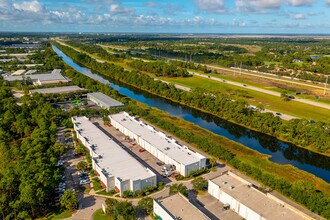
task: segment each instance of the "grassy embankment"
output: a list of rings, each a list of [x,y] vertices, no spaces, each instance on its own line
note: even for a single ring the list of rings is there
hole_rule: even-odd
[[[329,194],[330,196],[330,185],[321,179],[316,177],[309,173],[296,168],[290,165],[280,165],[270,161],[268,155],[262,154],[243,145],[236,142],[232,141],[225,137],[217,135],[192,123],[186,121],[180,118],[176,117],[170,116],[165,112],[152,108],[152,109],[141,103],[137,103],[138,107],[145,109],[149,109],[149,114],[153,116],[158,117],[164,120],[174,124],[182,130],[186,130],[194,134],[194,135],[207,138],[211,143],[216,143],[221,145],[225,150],[230,152],[235,155],[241,160],[253,166],[259,167],[269,172],[274,173],[287,179],[291,181],[303,180],[311,182],[317,188]],[[199,149],[198,146],[192,143],[188,143],[192,146],[197,149]]]
[[[234,72],[228,71],[221,71],[221,74],[212,74],[212,76],[217,78],[235,82],[248,85],[249,86],[253,86],[272,91],[275,91],[280,93],[283,91],[287,91],[290,95],[294,95],[298,98],[308,99],[313,101],[317,101],[323,103],[330,104],[330,95],[323,96],[323,89],[319,89],[311,87],[289,83],[264,79],[258,77],[250,76],[242,74],[242,75],[237,71],[234,77]],[[206,75],[210,75],[197,70],[189,70],[195,72]],[[295,95],[295,92],[305,92],[305,93],[299,95]],[[321,95],[319,100],[316,100],[316,94]],[[322,84],[313,84],[321,87],[322,87]],[[327,94],[330,94],[328,91]]]
[[[306,148],[305,146],[305,149],[321,154],[328,156],[329,156],[329,153],[323,153],[319,152],[314,149],[310,147]],[[205,110],[194,107],[191,107],[197,109],[204,112],[214,115],[215,114],[205,111]],[[315,109],[310,107],[312,106],[307,105],[306,105],[307,107],[305,108],[313,109]],[[93,59],[98,59],[98,57],[94,55]],[[285,139],[277,138],[283,141],[287,141]],[[134,87],[136,87],[136,85],[128,84]],[[317,120],[319,119],[315,119],[318,117],[314,117],[313,120]],[[246,127],[248,128],[254,130],[254,129],[250,127]],[[245,127],[247,126],[240,124],[240,125]],[[147,73],[148,75],[152,75],[153,74]],[[265,97],[267,97],[270,95],[265,95]],[[85,54],[89,55],[91,54],[87,53]],[[171,100],[175,102],[177,101],[175,100]],[[112,62],[106,61],[107,62],[111,63]],[[184,103],[179,103],[182,104],[184,105]],[[293,107],[296,108],[296,105]],[[129,83],[123,82],[127,84]],[[144,89],[140,88],[138,89],[142,89],[142,90]],[[153,95],[157,95],[159,94],[155,94]],[[300,103],[304,105],[306,104]],[[232,123],[236,123],[236,124],[238,123],[234,122]],[[213,81],[216,83],[218,82]],[[268,106],[265,107],[268,108]],[[206,78],[201,78],[204,79]],[[167,97],[162,97],[165,98]],[[282,102],[281,99],[280,101]],[[74,48],[73,46],[72,48]],[[168,79],[167,77],[166,79]],[[185,77],[184,79],[186,79]],[[263,94],[262,92],[261,94]],[[245,93],[246,95],[246,92]]]
[[[199,87],[211,91],[217,91],[232,94],[238,94],[240,98],[245,99],[249,104],[255,105],[262,104],[267,109],[276,111],[301,118],[311,119],[321,121],[330,122],[330,110],[298,102],[292,101],[285,102],[279,97],[274,96],[266,94],[252,90],[246,89],[225,83],[219,82],[205,78],[196,76],[186,78],[168,78],[162,77],[161,79],[168,82],[184,86],[191,88],[195,88]],[[247,96],[243,98],[241,95]],[[242,92],[235,92],[239,90]]]
[[[236,86],[207,79],[202,77],[194,76],[195,77],[183,78],[169,78],[161,77],[162,80],[175,84],[177,84],[191,88],[195,88],[200,87],[212,91],[226,92],[231,91],[234,93],[238,90],[242,91],[241,94],[245,94],[249,98],[239,97],[246,100],[250,104],[255,105],[262,104],[267,109],[298,117],[301,118],[305,118],[311,120],[330,122],[330,111],[326,109],[309,105],[303,103],[291,101],[287,102],[282,101],[280,97],[277,97],[252,90]],[[123,62],[109,62],[122,67],[129,70],[133,69],[126,64],[131,60],[126,60]],[[92,56],[93,58],[103,60],[94,54],[90,54],[75,48],[76,49],[82,52]],[[212,77],[218,77],[217,75],[213,74]],[[254,83],[249,85],[258,86]],[[74,47],[64,44],[72,48]]]
[[[326,193],[328,196],[330,193],[330,185],[321,179],[316,177],[313,175],[298,169],[290,165],[279,165],[272,162],[268,160],[268,156],[259,153],[241,144],[240,144],[201,128],[193,124],[176,117],[171,117],[165,112],[155,109],[149,107],[141,103],[131,100],[131,104],[137,108],[143,109],[148,111],[148,116],[156,117],[160,120],[164,120],[169,122],[183,130],[186,130],[192,133],[193,135],[201,137],[206,138],[215,145],[221,145],[225,150],[230,152],[236,155],[236,157],[252,166],[258,167],[262,170],[272,173],[285,179],[294,182],[300,180],[309,182],[313,185],[319,190]],[[198,149],[200,148],[196,145],[190,142],[190,145]],[[71,79],[75,82],[73,75],[68,75]],[[84,84],[78,84],[83,87],[84,87]],[[94,81],[95,86],[98,82]],[[130,100],[129,98],[125,98],[123,99]],[[85,80],[79,82],[83,82],[87,81]],[[110,90],[109,86],[106,88]],[[91,87],[86,89],[92,89]],[[113,98],[119,98],[118,96]],[[162,128],[165,130],[167,128]]]

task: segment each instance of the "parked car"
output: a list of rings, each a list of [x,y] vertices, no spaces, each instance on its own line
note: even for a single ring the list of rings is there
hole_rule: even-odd
[[[142,148],[141,149],[140,147],[139,152],[144,152],[146,150]]]
[[[164,163],[159,161],[158,161],[155,163],[159,166],[160,166],[164,165]]]

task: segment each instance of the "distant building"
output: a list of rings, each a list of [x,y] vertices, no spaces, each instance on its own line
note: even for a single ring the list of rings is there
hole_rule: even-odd
[[[25,75],[29,75],[33,74],[37,72],[37,70],[28,70],[25,74]]]
[[[304,61],[300,59],[294,59],[293,62],[300,63],[302,63]]]
[[[27,71],[25,70],[18,70],[10,74],[13,76],[25,75],[23,74]]]
[[[45,85],[50,84],[65,83],[70,81],[70,80],[63,76],[60,69],[55,69],[49,74],[35,74],[24,76],[10,76],[4,77],[4,79],[10,82],[26,80],[28,77],[32,80],[33,84],[38,85]]]
[[[281,219],[290,220],[294,220],[298,219],[301,220],[314,219],[301,211],[286,203],[273,195],[269,193],[264,193],[255,188],[252,184],[242,178],[231,172],[226,173],[208,181],[208,193],[210,194],[224,204],[223,207],[218,207],[224,209],[230,209],[239,214],[243,219],[250,220],[277,220]]]
[[[311,55],[310,58],[313,59],[320,59],[322,57],[319,55]]]
[[[92,101],[93,102],[97,105],[103,108],[108,109],[117,107],[121,107],[125,105],[124,104],[104,94],[100,92],[95,92],[93,93],[88,93],[87,96],[88,100]]]
[[[153,204],[153,210],[154,214],[159,218],[157,219],[168,220],[209,220],[210,218],[208,217],[196,207],[192,204],[190,203],[188,199],[179,193],[167,197],[158,199],[154,199]]]
[[[41,44],[14,44],[10,45],[6,46],[6,47],[15,48],[38,48],[42,46]]]
[[[64,93],[68,93],[80,91],[85,91],[85,89],[83,89],[77,86],[65,86],[61,87],[56,87],[50,88],[38,89],[30,90],[30,94],[36,93],[45,94],[53,94]]]
[[[174,166],[175,170],[184,176],[188,176],[192,172],[199,169],[206,167],[206,157],[199,153],[190,149],[187,146],[179,144],[178,141],[173,138],[168,136],[164,133],[156,130],[151,126],[137,119],[125,112],[115,114],[109,116],[112,125],[121,132],[132,139],[143,148],[161,161],[167,164]]]
[[[157,186],[157,178],[155,173],[141,164],[132,156],[127,152],[116,142],[97,127],[86,117],[72,117],[72,120],[77,137],[88,150],[92,158],[92,166],[101,180],[102,185],[106,188],[107,191],[114,189],[122,195],[125,191],[129,190],[134,192],[138,190],[142,190],[148,186]]]

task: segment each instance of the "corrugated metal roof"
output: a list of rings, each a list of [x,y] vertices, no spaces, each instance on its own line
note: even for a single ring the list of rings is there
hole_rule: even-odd
[[[101,103],[105,106],[109,107],[119,107],[124,105],[124,104],[104,94],[100,92],[96,92],[94,93],[88,93],[87,96],[90,97],[91,97]]]

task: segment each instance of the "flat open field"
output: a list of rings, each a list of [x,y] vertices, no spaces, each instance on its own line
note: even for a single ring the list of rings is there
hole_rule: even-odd
[[[295,92],[307,92],[298,96],[301,98],[308,99],[315,101],[315,97],[316,95],[320,96],[319,102],[330,103],[330,91],[328,91],[326,96],[323,95],[324,90],[315,88],[307,87],[300,85],[293,84],[276,81],[272,81],[267,79],[245,75],[241,75],[237,71],[235,75],[231,72],[222,71],[220,75],[212,74],[212,77],[228,80],[232,81],[265,89],[272,90],[277,92],[288,91],[291,95],[295,95]],[[193,72],[197,72],[203,74],[202,72],[194,70],[190,70]],[[329,84],[328,88],[330,87]]]
[[[211,80],[196,76],[186,78],[168,78],[162,77],[161,79],[168,82],[192,88],[196,88],[198,87],[213,91],[227,92],[232,94],[243,95],[247,97],[241,97],[253,105],[263,104],[265,108],[276,111],[291,115],[302,118],[325,121],[330,123],[330,117],[329,119],[330,111],[324,108],[320,108],[306,104],[293,101],[284,102],[278,97],[239,87],[232,85]]]

